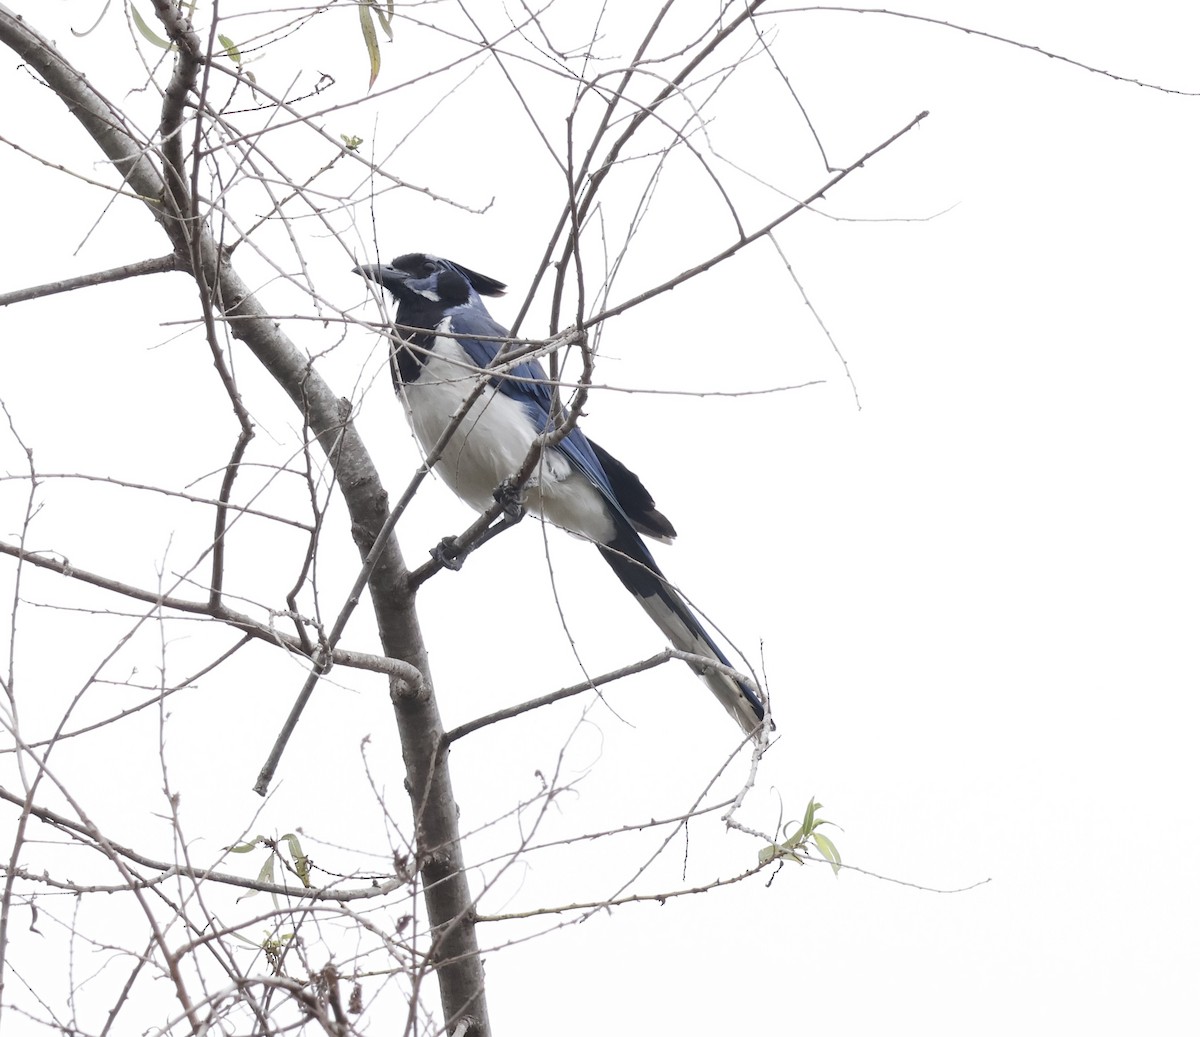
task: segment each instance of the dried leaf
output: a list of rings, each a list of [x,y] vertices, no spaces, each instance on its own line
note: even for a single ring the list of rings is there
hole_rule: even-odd
[[[370,60],[371,72],[368,86],[368,90],[373,86],[378,76],[381,66],[381,57],[378,40],[371,16],[369,3],[360,0],[359,7],[360,25]]]

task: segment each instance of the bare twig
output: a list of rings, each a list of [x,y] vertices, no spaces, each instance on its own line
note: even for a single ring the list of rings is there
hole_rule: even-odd
[[[299,639],[285,634],[221,603],[214,607],[210,602],[201,602],[164,595],[73,566],[68,561],[62,561],[0,541],[0,553],[96,587],[161,608],[196,615],[208,616],[259,639],[287,649],[300,655],[307,655]],[[323,673],[332,664],[384,673],[420,689],[423,679],[420,671],[404,660],[328,648],[323,653]]]
[[[172,271],[187,271],[187,265],[176,252],[167,255],[137,262],[118,267],[0,294],[0,307],[87,287],[91,287],[114,282],[133,277]]]
[[[604,685],[631,675],[654,668],[672,659],[681,658],[688,654],[668,649],[649,657],[575,684],[510,707],[476,718],[448,731],[445,736],[446,743],[450,743],[483,728],[590,690],[595,690]]]
[[[157,885],[173,877],[183,877],[195,881],[212,881],[224,885],[300,899],[343,903],[386,896],[407,883],[398,878],[390,878],[382,882],[374,881],[367,887],[345,890],[297,887],[214,870],[181,867],[173,862],[154,859],[130,847],[106,838],[106,847],[132,863],[159,872],[153,879],[136,879],[132,885],[96,886],[55,880],[47,876],[31,874],[19,868],[5,869],[13,877],[79,892],[118,892]],[[48,808],[31,803],[28,810],[29,815],[91,843],[96,839],[92,826],[76,821]],[[21,808],[27,800],[0,786],[0,799]]]
[[[821,188],[732,245],[662,283],[587,319],[584,324],[585,329],[626,311],[674,288],[731,257],[756,240],[768,235],[779,226],[818,200],[855,170],[863,167],[867,161],[887,148],[928,117],[929,111],[922,111],[899,130],[864,154],[856,161],[830,178]]]
[[[918,14],[887,9],[817,5],[772,8],[762,13],[774,15],[793,13],[805,13],[817,11],[860,14],[871,14],[915,21],[950,29],[1035,53],[1078,68],[1084,71],[1158,92],[1191,97],[1200,96],[1200,91],[1186,91],[1118,74],[1106,69],[1013,38],[948,21]]]

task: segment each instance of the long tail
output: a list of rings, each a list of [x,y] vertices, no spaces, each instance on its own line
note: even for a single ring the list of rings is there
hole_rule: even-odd
[[[726,666],[732,665],[681,596],[669,585],[641,537],[623,521],[618,521],[618,535],[608,545],[599,545],[601,553],[621,581],[675,648],[693,654],[710,658]],[[764,708],[755,687],[719,671],[696,664],[689,664],[745,732],[751,733],[760,728],[764,717]]]

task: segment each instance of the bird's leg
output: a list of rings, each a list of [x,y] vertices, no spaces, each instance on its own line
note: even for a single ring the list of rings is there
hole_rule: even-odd
[[[500,484],[493,493],[494,499],[501,505],[503,510],[502,514],[507,520],[508,525],[514,524],[525,515],[524,498],[524,487],[511,477]]]
[[[519,520],[510,517],[502,512],[499,518],[473,540],[460,546],[456,536],[445,536],[429,553],[439,565],[454,571],[460,570],[467,556],[480,548],[484,544]]]
[[[458,546],[458,538],[451,536],[446,537],[429,553],[438,564],[454,571],[459,571],[465,558],[497,535],[518,522],[524,517],[525,509],[522,500],[522,487],[509,478],[494,491],[493,496],[503,509],[495,521],[470,542]]]

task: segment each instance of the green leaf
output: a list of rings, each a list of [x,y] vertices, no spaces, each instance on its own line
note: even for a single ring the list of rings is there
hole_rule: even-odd
[[[274,882],[274,854],[268,851],[267,856],[256,877],[259,882]],[[243,900],[257,895],[262,891],[250,889],[236,899],[239,903]],[[250,848],[254,848],[252,844]]]
[[[257,836],[255,839],[249,842],[235,845],[227,848],[229,852],[236,853],[245,853],[250,852],[257,848],[260,844],[260,840]]]
[[[363,0],[359,0],[359,11],[360,25],[370,60],[371,72],[368,86],[368,90],[372,87],[378,76],[381,66],[381,58],[378,41],[371,16],[368,3]]]
[[[801,831],[805,837],[811,833],[814,826],[814,822],[815,812],[818,806],[815,802],[815,797],[810,799],[801,827]]]
[[[232,39],[222,34],[218,34],[218,39],[231,61],[240,66],[242,62],[240,52],[238,48]]]
[[[172,49],[172,44],[157,35],[144,20],[135,6],[131,5],[131,12],[135,25],[142,36],[149,42],[160,49],[167,50]]]
[[[263,882],[274,882],[274,861],[275,859],[273,853],[268,855],[257,876],[258,881]]]
[[[309,880],[310,872],[310,866],[309,859],[302,851],[297,837],[293,833],[288,833],[281,838],[287,843],[295,871],[305,888],[311,888]]]
[[[831,865],[836,875],[842,864],[840,854],[831,840],[815,830],[820,826],[833,823],[825,819],[820,819],[816,815],[823,805],[811,797],[802,822],[788,821],[782,825],[782,832],[787,836],[781,843],[769,845],[760,849],[758,856],[759,864],[762,865],[776,859],[788,860],[803,864],[808,857],[810,840],[821,854]],[[794,825],[795,829],[791,834],[787,834]]]
[[[777,859],[803,864],[803,859],[788,850],[785,845],[771,844],[759,850],[758,856],[759,864],[763,865]]]
[[[842,863],[840,854],[831,840],[823,834],[814,833],[813,838],[817,849],[830,864],[836,877]]]
[[[387,9],[386,13],[379,7],[378,3],[373,0],[371,5],[375,12],[381,26],[388,37],[389,41],[394,41],[394,36],[391,24],[394,14],[394,0],[388,0]]]

